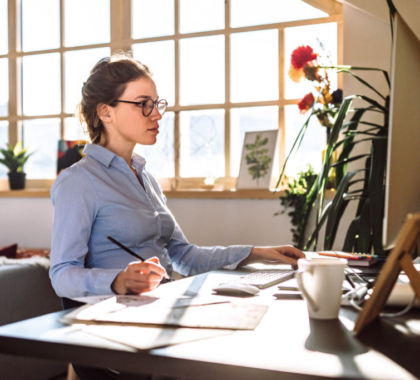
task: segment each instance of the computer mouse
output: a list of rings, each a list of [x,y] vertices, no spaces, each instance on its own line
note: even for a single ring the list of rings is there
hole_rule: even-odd
[[[248,296],[253,296],[259,293],[260,289],[252,285],[247,284],[235,283],[228,283],[224,284],[221,284],[216,287],[211,290],[213,290],[219,294],[241,297]]]

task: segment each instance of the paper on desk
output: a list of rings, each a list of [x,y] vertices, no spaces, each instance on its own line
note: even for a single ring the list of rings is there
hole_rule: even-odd
[[[219,336],[233,334],[232,330],[210,329],[173,328],[161,327],[145,327],[105,325],[90,325],[83,328],[81,331],[113,341],[143,350],[145,350],[162,347]]]
[[[253,330],[259,323],[269,307],[265,305],[238,303],[230,303],[208,304],[200,306],[189,305],[188,307],[154,307],[154,303],[148,305],[138,306],[127,306],[117,303],[117,298],[114,297],[94,305],[85,305],[75,310],[64,316],[62,322],[67,324],[80,323],[111,323],[137,325],[168,325],[181,327],[202,328],[215,328],[241,330]]]
[[[191,296],[169,297],[171,296],[163,297],[157,297],[146,295],[120,295],[116,296],[96,296],[73,298],[76,301],[88,304],[96,304],[114,298],[116,303],[128,306],[143,306],[151,304],[155,307],[180,307],[197,306],[211,304],[224,303],[231,302],[231,299],[227,297],[213,296]]]

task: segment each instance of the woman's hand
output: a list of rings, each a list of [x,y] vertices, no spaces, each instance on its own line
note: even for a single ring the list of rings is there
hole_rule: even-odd
[[[129,263],[126,269],[118,274],[111,286],[113,292],[120,295],[129,294],[139,294],[150,291],[157,287],[160,283],[162,277],[166,274],[166,270],[161,266],[158,257],[154,257],[142,262],[137,261]]]
[[[292,269],[297,269],[297,260],[301,258],[305,258],[305,254],[298,249],[291,246],[278,246],[276,247],[253,247],[249,256],[240,263],[239,266],[242,266],[254,263],[278,264],[282,263],[289,264],[294,268]]]

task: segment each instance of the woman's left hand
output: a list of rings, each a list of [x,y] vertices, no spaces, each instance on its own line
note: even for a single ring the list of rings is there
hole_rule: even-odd
[[[292,246],[286,245],[287,246],[265,247],[253,247],[249,256],[240,263],[239,266],[242,266],[254,263],[277,264],[289,264],[294,268],[292,269],[297,269],[297,260],[301,258],[305,258],[304,253],[298,249]]]

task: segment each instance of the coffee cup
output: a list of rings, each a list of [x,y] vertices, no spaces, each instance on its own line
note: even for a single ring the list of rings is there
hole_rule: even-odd
[[[310,260],[304,259],[298,259],[298,270],[296,273],[296,278],[300,289],[307,302],[308,309],[310,317],[316,319],[333,319],[338,318],[344,278],[344,272],[347,262],[345,259],[337,259],[318,258]]]

